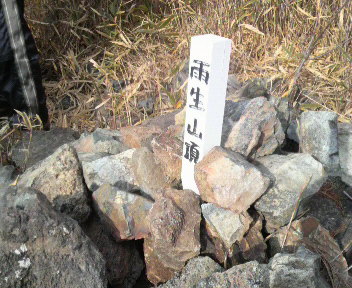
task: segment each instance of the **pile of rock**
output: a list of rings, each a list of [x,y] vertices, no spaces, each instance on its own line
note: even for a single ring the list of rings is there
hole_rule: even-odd
[[[155,285],[163,283],[160,287],[271,287],[351,287],[352,282],[348,272],[351,263],[352,219],[351,182],[352,176],[352,124],[338,124],[336,114],[329,112],[305,112],[295,120],[287,101],[271,98],[265,89],[256,89],[258,97],[243,97],[254,85],[241,87],[239,100],[230,91],[226,104],[221,147],[215,147],[195,167],[195,179],[200,192],[199,196],[189,190],[182,190],[181,171],[184,112],[172,113],[153,119],[140,126],[127,127],[117,131],[98,129],[92,133],[84,133],[79,138],[70,130],[54,129],[49,132],[34,132],[30,146],[26,135],[13,151],[13,160],[24,172],[20,175],[10,166],[0,167],[0,232],[0,287],[108,287],[134,287],[145,269],[148,280]],[[285,145],[289,138],[298,141],[299,153],[286,152]],[[41,156],[44,148],[46,159]]]

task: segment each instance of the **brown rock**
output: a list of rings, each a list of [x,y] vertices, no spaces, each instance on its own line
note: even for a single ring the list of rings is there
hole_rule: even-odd
[[[253,99],[234,103],[230,101],[226,101],[222,138],[222,145],[247,157],[248,156],[255,158],[271,154],[283,143],[285,136],[281,124],[274,106],[264,97],[259,97]]]
[[[140,148],[145,146],[148,147],[150,146],[150,143],[154,137],[158,136],[162,131],[160,127],[152,126],[153,127],[141,126],[128,126],[130,127],[125,127],[121,128],[120,133],[121,131],[122,140],[125,145],[130,148]]]
[[[214,147],[195,167],[195,179],[199,189],[202,200],[215,204],[226,209],[239,213],[246,211],[267,189],[270,183],[269,178],[265,176],[252,164],[246,161],[244,157],[237,153],[230,152],[220,147]]]
[[[169,280],[174,276],[176,272],[180,271],[188,260],[198,255],[200,251],[200,244],[199,240],[201,215],[200,208],[199,197],[190,190],[181,190],[167,189],[156,201],[149,214],[151,235],[144,241],[144,247],[147,270],[147,276],[150,281],[155,284]]]
[[[149,231],[148,222],[148,214],[153,204],[153,199],[148,195],[139,193],[136,191],[124,191],[117,187],[112,186],[108,184],[104,184],[97,190],[93,194],[93,198],[96,210],[102,221],[110,230],[112,235],[117,241],[122,240],[140,239],[146,237]]]
[[[176,184],[181,180],[182,156],[183,142],[176,136],[182,133],[182,126],[172,126],[168,131],[153,139],[151,144],[156,160],[162,167],[167,178],[169,183]]]

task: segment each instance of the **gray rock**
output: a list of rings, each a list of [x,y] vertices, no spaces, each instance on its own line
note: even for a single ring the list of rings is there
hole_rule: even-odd
[[[227,90],[226,100],[236,99],[236,97],[238,93],[241,88],[241,84],[237,78],[235,74],[230,74],[228,75]]]
[[[303,247],[299,247],[296,253],[292,254],[284,254],[286,253],[277,254],[271,259],[268,266],[270,267],[270,288],[300,287],[305,288],[328,288],[330,287],[320,273],[320,264],[321,260],[319,255],[315,254]]]
[[[285,137],[277,112],[272,104],[263,97],[254,98],[254,99],[237,102],[226,101],[222,135],[222,146],[230,149],[243,155],[255,158],[271,154],[283,143]]]
[[[78,153],[99,153],[118,154],[128,149],[126,148],[122,142],[121,137],[121,133],[116,130],[111,130],[98,128],[92,133],[83,133],[79,139],[73,143],[75,148]]]
[[[292,111],[292,107],[288,99],[286,98],[280,98],[272,96],[269,99],[270,103],[276,108],[278,117],[281,123],[282,128],[285,133],[286,133],[290,125],[293,112]]]
[[[338,126],[338,133],[339,153],[339,157],[342,175],[341,176],[342,180],[349,185],[352,186],[352,126],[351,124],[343,123],[339,123]]]
[[[320,274],[320,257],[301,246],[295,254],[278,254],[267,264],[260,264],[255,261],[244,263],[246,264],[237,265],[222,273],[215,273],[211,276],[200,281],[193,288],[231,288],[235,287],[248,288],[285,288],[289,287],[312,288],[328,288],[330,287]]]
[[[97,216],[93,214],[87,222],[82,225],[82,229],[93,242],[103,256],[106,264],[106,272],[109,284],[113,287],[117,287],[130,288],[134,287],[144,268],[144,264],[137,249],[136,241],[126,241],[118,244],[111,236]]]
[[[169,281],[162,285],[158,286],[160,288],[169,288],[192,287],[204,278],[208,277],[217,272],[223,272],[223,268],[209,257],[205,256],[206,257],[198,257],[191,259],[177,276]]]
[[[231,288],[235,287],[248,288],[271,288],[269,285],[269,271],[267,265],[259,263],[255,261],[251,261],[244,264],[234,266],[226,271],[221,273],[215,273],[211,276],[201,280],[197,284],[192,287],[194,288]]]
[[[198,186],[202,200],[215,204],[223,208],[232,210],[234,212],[241,213],[247,210],[269,187],[270,181],[257,167],[247,161],[244,157],[237,153],[232,152],[220,147],[214,147],[200,162],[195,165],[195,180]]]
[[[103,223],[109,228],[112,235],[117,241],[124,240],[140,239],[146,237],[149,232],[149,223],[148,214],[153,204],[154,200],[149,196],[138,191],[128,190],[121,190],[120,188],[112,186],[108,184],[104,184],[93,193],[93,197],[95,208]]]
[[[42,287],[101,288],[105,288],[107,284],[105,272],[105,264],[102,256],[89,239],[83,232],[76,221],[54,210],[44,195],[31,189],[26,188],[17,190],[11,189],[0,189],[0,287],[5,288],[21,287],[32,288]]]
[[[301,203],[303,203],[318,191],[325,181],[327,176],[322,164],[317,161],[311,156],[307,154],[290,154],[286,156],[282,155],[271,155],[258,159],[259,166],[271,180],[273,184],[271,188],[255,203],[255,207],[264,217],[266,221],[266,229],[270,233],[282,226],[286,225],[289,221],[295,208],[297,202],[302,191]]]
[[[110,156],[110,154],[101,152],[97,153],[91,152],[87,153],[81,152],[77,152],[78,158],[81,163],[84,162],[92,162],[101,158],[108,156]]]
[[[221,240],[225,245],[225,247],[229,250],[236,241],[241,241],[244,235],[248,230],[252,221],[252,219],[246,211],[240,214],[218,207],[213,204],[209,203],[207,204],[202,204],[202,214],[206,222],[207,228],[212,236],[217,238]]]
[[[230,77],[228,83],[228,87],[234,86],[238,89],[237,90],[233,89],[232,90],[227,96],[227,100],[238,101],[253,99],[259,97],[268,97],[267,80],[263,78],[257,78],[249,80],[241,86],[239,87],[237,79],[232,79],[232,77]]]
[[[338,138],[337,119],[338,117],[336,113],[323,111],[309,111],[301,114],[299,122],[300,151],[304,153],[310,154],[323,164],[327,171],[333,173],[339,170]]]
[[[11,165],[2,166],[0,163],[0,188],[2,188],[6,187],[11,184],[12,181],[13,183],[13,177],[15,172],[15,168]]]
[[[298,143],[300,142],[299,139],[298,123],[297,120],[292,120],[289,124],[289,125],[287,129],[287,138],[292,140]]]
[[[29,133],[23,133],[22,139],[14,147],[11,152],[12,161],[13,160],[17,166],[24,170],[28,167],[30,167],[54,153],[54,151],[64,144],[72,142],[78,138],[78,133],[72,130],[68,129],[54,128],[49,131],[42,131],[34,130],[31,137]]]
[[[56,210],[64,213],[70,216],[74,219],[80,222],[84,222],[88,217],[90,213],[90,208],[88,204],[88,197],[83,178],[80,164],[75,149],[67,143],[56,150],[52,155],[32,166],[21,176],[18,182],[18,186],[30,187],[38,190],[45,194],[48,199]]]
[[[108,156],[91,161],[82,161],[82,165],[84,178],[86,183],[89,190],[93,192],[98,189],[101,185],[105,184],[109,184],[117,187],[123,190],[128,190],[133,187],[137,184],[132,170],[131,163],[132,156],[135,150],[136,149],[130,149],[119,154]]]

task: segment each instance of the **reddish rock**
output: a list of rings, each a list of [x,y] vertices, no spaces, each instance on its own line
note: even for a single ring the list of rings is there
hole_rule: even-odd
[[[176,272],[181,271],[187,261],[188,260],[198,255],[200,251],[200,227],[201,215],[199,197],[190,190],[181,190],[167,189],[165,193],[158,198],[152,208],[149,215],[150,227],[150,236],[144,241],[144,248],[148,279],[155,284],[169,280],[174,276]]]
[[[125,191],[111,185],[105,184],[93,193],[93,198],[96,210],[104,224],[110,229],[111,233],[117,241],[122,240],[141,239],[148,235],[149,230],[148,215],[149,211],[152,207],[153,201],[150,196],[138,194],[137,192]]]
[[[214,147],[195,167],[195,179],[199,189],[202,200],[215,204],[223,208],[239,213],[246,211],[267,189],[270,183],[269,178],[263,175],[261,171],[239,154],[228,151],[220,147]]]
[[[182,157],[183,145],[182,140],[176,137],[181,134],[183,130],[181,126],[174,126],[170,127],[166,134],[164,133],[153,139],[151,144],[155,157],[156,161],[161,165],[167,178],[169,183],[176,184],[181,180]]]
[[[148,147],[153,138],[157,136],[161,133],[162,133],[162,129],[160,127],[152,126],[151,127],[147,126],[131,126],[127,127],[124,127],[120,130],[123,143],[128,147],[131,148],[140,148],[146,146]]]

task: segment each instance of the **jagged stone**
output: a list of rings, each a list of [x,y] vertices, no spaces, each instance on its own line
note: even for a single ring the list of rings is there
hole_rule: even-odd
[[[88,204],[88,198],[87,193],[82,175],[81,167],[75,150],[70,144],[65,144],[59,148],[50,156],[27,169],[27,170],[19,179],[18,184],[19,186],[30,187],[38,190],[45,194],[48,199],[56,210],[64,213],[70,216],[74,219],[80,222],[84,222],[88,217],[90,213],[90,208]]]
[[[121,135],[120,131],[112,130],[98,128],[92,133],[83,133],[79,139],[73,143],[75,148],[78,153],[99,153],[118,154],[128,149],[123,145],[121,139]]]
[[[162,285],[158,286],[160,288],[169,288],[192,287],[196,284],[202,279],[212,275],[213,273],[225,271],[222,267],[209,257],[205,256],[206,257],[198,257],[191,259],[177,276],[169,281]]]
[[[195,179],[199,189],[202,200],[215,204],[223,208],[232,210],[233,212],[240,213],[245,211],[266,191],[271,181],[259,170],[252,164],[246,161],[244,157],[239,154],[228,151],[220,147],[214,147],[200,162],[195,165]]]
[[[131,160],[135,149],[131,149],[118,154],[104,157],[91,161],[82,161],[82,165],[84,178],[86,183],[89,190],[94,192],[96,190],[103,184],[109,184],[117,187],[123,190],[127,190],[137,185],[136,180],[133,173],[131,165]]]
[[[183,131],[182,126],[173,126],[168,129],[168,131],[153,139],[151,144],[155,157],[156,161],[162,166],[164,172],[168,179],[168,182],[172,184],[176,184],[180,182],[181,178],[183,143],[178,137]]]
[[[75,141],[78,137],[78,133],[73,131],[74,130],[59,128],[54,128],[49,131],[43,131],[35,130],[30,133],[23,133],[21,140],[15,145],[11,152],[12,161],[19,167],[23,170],[30,167],[51,155],[56,150],[61,146],[68,143]]]
[[[226,101],[224,116],[222,138],[222,146],[230,149],[243,155],[255,158],[271,154],[283,143],[285,136],[281,124],[274,106],[264,97],[259,97],[254,99],[237,102]]]
[[[148,214],[154,202],[150,195],[142,194],[138,191],[128,190],[122,190],[118,187],[112,186],[109,184],[105,184],[93,193],[93,198],[96,210],[102,222],[109,228],[112,235],[117,241],[122,240],[140,239],[146,237],[149,232],[149,223]]]
[[[322,164],[317,161],[311,156],[307,154],[291,154],[287,155],[272,155],[264,157],[258,159],[259,166],[272,181],[272,186],[268,190],[255,204],[255,208],[264,216],[266,223],[266,231],[272,232],[280,227],[285,225],[289,222],[298,200],[302,204],[318,191],[325,181],[327,176]]]
[[[146,238],[144,242],[144,249],[147,272],[147,276],[150,281],[155,284],[172,279],[175,275],[175,273],[181,271],[187,261],[200,254],[200,223],[201,219],[200,200],[196,194],[189,190],[181,190],[167,189],[164,194],[159,196],[149,213],[150,233],[150,237]]]
[[[296,253],[292,254],[281,253],[276,255],[268,264],[260,264],[255,261],[244,263],[246,264],[237,265],[222,273],[215,273],[211,276],[201,280],[193,288],[230,288],[234,287],[249,288],[279,288],[292,287],[329,288],[329,286],[320,273],[320,257],[302,247]]]
[[[53,209],[45,196],[41,193],[28,188],[10,189],[0,189],[0,286],[4,288],[22,287],[31,288],[44,287],[48,288],[61,287],[82,288],[106,288],[107,282],[105,271],[105,264],[102,256],[75,221],[63,214],[57,212]]]
[[[336,172],[339,168],[338,139],[337,120],[338,116],[335,112],[319,111],[309,111],[301,114],[299,122],[300,151],[304,153],[310,154],[323,164],[326,169],[331,172]]]
[[[349,185],[352,186],[352,125],[348,123],[339,123],[338,126],[338,135],[339,153],[339,157],[342,175],[341,176],[342,180]]]
[[[252,221],[252,219],[247,212],[242,212],[241,214],[235,213],[230,210],[225,209],[218,207],[213,204],[210,203],[206,204],[202,204],[201,208],[202,210],[202,214],[205,219],[207,227],[209,234],[216,238],[220,239],[225,245],[226,249],[229,250],[235,242],[238,242],[242,240],[244,235],[248,230]]]

